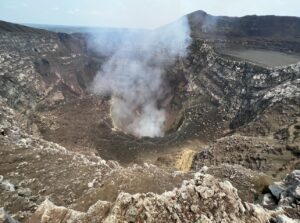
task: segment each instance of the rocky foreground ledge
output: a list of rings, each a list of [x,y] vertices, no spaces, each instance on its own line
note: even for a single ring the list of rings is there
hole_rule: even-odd
[[[279,208],[272,211],[267,210],[262,207],[263,206],[242,202],[237,193],[237,189],[228,181],[221,182],[214,177],[205,173],[205,168],[201,171],[196,173],[193,180],[184,181],[181,187],[164,193],[160,195],[152,193],[140,194],[133,195],[126,193],[120,193],[115,203],[99,201],[89,208],[87,212],[80,212],[62,207],[56,206],[48,200],[43,202],[32,217],[30,222],[129,222],[226,222],[297,222],[284,215],[283,209]],[[283,189],[281,194],[287,194],[279,200],[287,200],[286,195],[290,201],[298,203],[300,193],[299,172],[295,172],[287,177],[298,183],[287,188],[293,187],[294,191]]]

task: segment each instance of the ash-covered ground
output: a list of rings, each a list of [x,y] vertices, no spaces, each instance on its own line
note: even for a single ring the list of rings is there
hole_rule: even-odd
[[[300,218],[300,102],[300,19],[291,17],[251,16],[239,18],[215,17],[199,10],[174,23],[150,32],[140,31],[97,30],[91,33],[64,34],[0,21],[0,208],[0,222],[250,222],[298,222]]]

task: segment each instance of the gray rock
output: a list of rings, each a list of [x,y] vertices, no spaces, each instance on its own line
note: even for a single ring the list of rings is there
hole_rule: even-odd
[[[268,193],[264,195],[263,198],[262,205],[265,206],[272,206],[276,205],[276,201],[272,194]]]
[[[294,194],[295,198],[299,200],[300,198],[300,185],[298,186],[297,187],[294,192]]]
[[[292,174],[287,175],[285,179],[281,182],[276,182],[272,185],[268,186],[271,192],[279,201],[279,205],[282,206],[288,206],[299,202],[300,200],[300,170],[296,170],[291,173]]]
[[[285,186],[280,182],[275,182],[275,183],[269,186],[269,190],[271,191],[272,195],[276,197],[279,201],[280,199],[280,197],[282,193],[286,190]]]
[[[19,223],[19,222],[15,220],[5,212],[4,208],[0,208],[0,223]]]
[[[19,196],[22,196],[27,197],[31,196],[32,192],[31,189],[27,188],[21,188],[17,190]]]
[[[279,223],[299,223],[299,221],[297,220],[292,219],[288,217],[285,215],[278,215],[276,218],[276,222]]]
[[[138,215],[138,211],[135,207],[131,207],[127,210],[126,215],[126,220],[129,222],[136,222],[136,216]]]
[[[11,192],[15,191],[15,186],[7,180],[5,180],[0,183],[0,188],[7,191],[11,191]]]

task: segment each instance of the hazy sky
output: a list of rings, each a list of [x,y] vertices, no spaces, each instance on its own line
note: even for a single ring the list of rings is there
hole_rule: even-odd
[[[270,14],[296,16],[300,16],[300,0],[205,0],[47,0],[0,0],[0,20],[22,23],[53,24],[70,25],[93,26],[123,27],[138,28],[153,28],[170,22],[187,13],[201,9],[211,14],[216,15],[242,16],[249,14],[254,14],[263,15]]]

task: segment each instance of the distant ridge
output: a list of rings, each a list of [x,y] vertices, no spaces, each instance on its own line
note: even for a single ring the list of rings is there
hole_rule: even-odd
[[[291,39],[300,41],[300,17],[280,16],[276,16],[272,15],[262,16],[251,15],[242,17],[214,16],[207,13],[201,10],[199,10],[187,15],[193,36],[210,37],[219,37],[236,38],[251,37],[268,38]],[[66,33],[94,31],[110,30],[114,31],[119,30],[130,30],[132,29],[120,28],[106,28],[76,27],[62,26],[32,25],[23,25],[2,21],[0,19],[0,32],[19,32],[42,33],[47,31],[50,32],[64,32]]]
[[[210,15],[203,11],[197,11],[187,15],[188,17],[191,28],[194,35],[204,34],[216,36],[237,37],[259,37],[294,38],[300,38],[300,17],[278,16],[271,15],[263,16],[259,16],[253,15],[241,17],[215,16]]]
[[[2,21],[0,19],[0,32],[15,32],[32,33],[43,33],[48,32],[47,30],[37,29],[38,28],[33,28],[26,26],[18,24]]]

